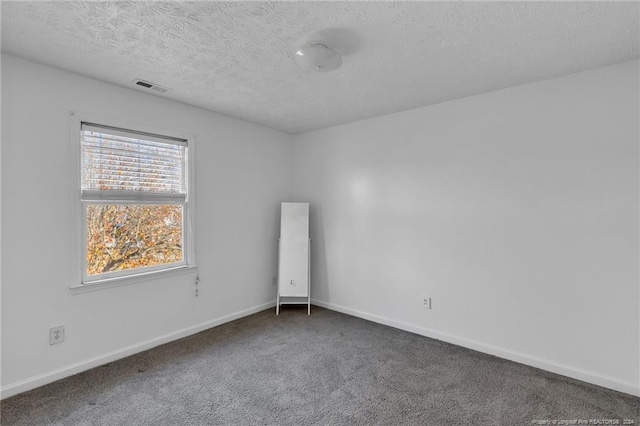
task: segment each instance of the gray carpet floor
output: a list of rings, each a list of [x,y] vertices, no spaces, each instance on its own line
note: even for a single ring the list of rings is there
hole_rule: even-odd
[[[484,354],[313,306],[311,317],[298,307],[286,307],[279,317],[272,310],[264,311],[4,400],[0,405],[3,425],[383,425],[530,425],[543,421],[614,420],[622,424],[625,419],[640,425],[640,398],[613,391]]]

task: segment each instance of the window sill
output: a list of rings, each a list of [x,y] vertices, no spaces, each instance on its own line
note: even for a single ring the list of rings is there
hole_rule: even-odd
[[[100,280],[85,284],[76,285],[70,287],[72,294],[77,294],[101,290],[127,285],[154,280],[167,278],[169,277],[190,274],[195,274],[199,271],[196,265],[189,266],[182,266],[170,269],[150,272],[127,276]]]

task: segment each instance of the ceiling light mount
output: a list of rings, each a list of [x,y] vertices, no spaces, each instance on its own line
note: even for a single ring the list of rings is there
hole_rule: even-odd
[[[328,72],[338,69],[343,63],[341,55],[323,44],[317,43],[310,46],[299,48],[295,53],[295,60],[302,69],[322,72]]]

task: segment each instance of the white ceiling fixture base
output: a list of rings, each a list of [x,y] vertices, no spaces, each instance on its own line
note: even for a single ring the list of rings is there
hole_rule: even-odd
[[[341,55],[326,46],[322,44],[315,44],[310,46],[298,49],[295,54],[295,59],[298,65],[303,69],[321,72],[328,72],[338,69],[343,63]]]

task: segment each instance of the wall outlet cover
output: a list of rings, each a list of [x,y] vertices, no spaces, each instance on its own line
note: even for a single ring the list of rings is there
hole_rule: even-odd
[[[423,308],[431,310],[430,309],[432,308],[432,304],[431,297],[427,296],[423,296],[422,301]]]
[[[50,329],[50,345],[61,343],[64,341],[64,326],[58,326]]]

